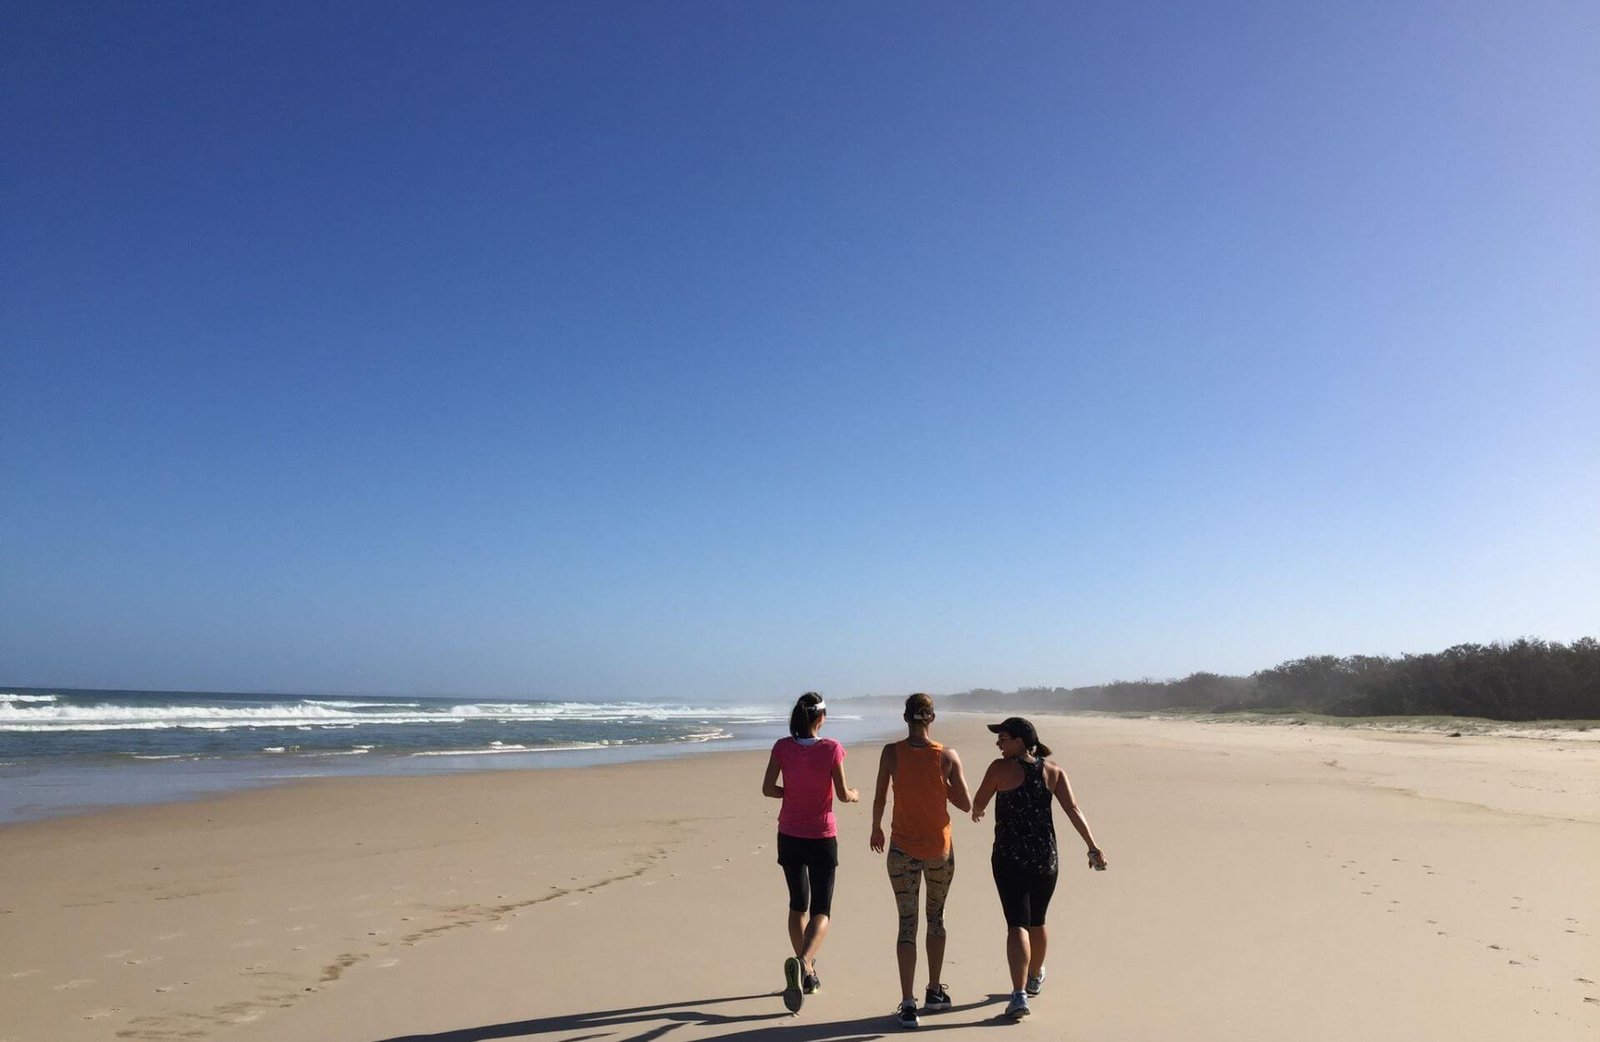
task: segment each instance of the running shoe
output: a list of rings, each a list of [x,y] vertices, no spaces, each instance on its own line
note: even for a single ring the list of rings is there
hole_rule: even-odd
[[[1004,1016],[1012,1020],[1018,1020],[1029,1015],[1030,1011],[1025,992],[1014,992]]]
[[[1047,968],[1042,965],[1038,976],[1029,976],[1026,983],[1026,994],[1029,996],[1036,996],[1040,994],[1044,982],[1047,976]]]
[[[906,999],[900,1004],[896,1015],[899,1025],[906,1029],[915,1029],[919,1027],[918,1011],[914,1000]]]
[[[819,976],[816,971],[816,963],[813,959],[811,972],[803,974],[803,985],[802,989],[804,994],[814,994],[820,991],[822,986]]]
[[[943,1011],[951,1008],[952,1002],[943,984],[929,984],[925,994],[924,1011]]]
[[[797,1013],[801,1008],[804,996],[801,985],[801,964],[799,958],[789,957],[784,961],[784,973],[786,985],[783,995],[783,1000],[786,1008],[792,1013]]]

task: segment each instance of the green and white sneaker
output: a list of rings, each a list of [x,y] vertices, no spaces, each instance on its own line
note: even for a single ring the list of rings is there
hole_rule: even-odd
[[[801,1008],[804,997],[801,980],[801,964],[799,959],[795,957],[788,957],[784,963],[784,973],[786,985],[783,994],[783,1000],[786,1008],[792,1013],[797,1013]]]

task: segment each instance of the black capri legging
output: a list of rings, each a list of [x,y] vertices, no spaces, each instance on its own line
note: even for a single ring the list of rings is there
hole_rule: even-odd
[[[1045,925],[1047,910],[1057,883],[1057,874],[1035,872],[1008,859],[992,857],[991,864],[996,885],[1008,927],[1041,927]]]
[[[811,915],[831,915],[831,905],[837,861],[837,838],[805,838],[789,836],[780,832],[777,837],[778,864],[783,868],[789,892],[789,908],[800,913],[808,910]]]

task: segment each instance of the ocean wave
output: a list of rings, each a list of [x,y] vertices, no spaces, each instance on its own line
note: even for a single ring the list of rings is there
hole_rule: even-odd
[[[59,697],[53,694],[41,695],[30,695],[4,692],[0,692],[0,704],[7,703],[53,703]]]
[[[421,703],[413,701],[405,702],[385,702],[377,701],[373,702],[313,699],[305,699],[304,704],[342,709],[409,708],[414,709],[421,708]]]
[[[251,706],[185,705],[65,704],[41,699],[55,696],[15,696],[19,701],[0,701],[0,732],[35,732],[186,729],[209,730],[252,728],[350,729],[366,725],[448,724],[470,722],[656,722],[695,721],[758,724],[778,719],[771,711],[748,707],[708,707],[674,706],[652,703],[459,703],[435,710],[411,703],[349,703],[362,711],[322,699]]]

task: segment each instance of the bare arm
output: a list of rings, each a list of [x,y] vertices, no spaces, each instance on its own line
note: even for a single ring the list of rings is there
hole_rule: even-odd
[[[875,852],[882,853],[885,848],[885,838],[882,827],[882,821],[886,806],[889,787],[896,760],[895,745],[891,743],[884,746],[881,754],[872,813],[872,830],[869,842],[870,848]]]
[[[779,765],[775,757],[770,757],[766,768],[761,791],[764,796],[777,799],[782,799],[784,795],[784,787],[778,784],[780,769]]]
[[[859,802],[860,797],[858,791],[848,787],[842,762],[834,764],[832,778],[836,796],[841,801],[847,803]]]
[[[1055,779],[1052,788],[1053,794],[1080,836],[1087,845],[1089,866],[1097,870],[1105,870],[1107,863],[1103,854],[1099,849],[1094,839],[1089,825],[1075,801],[1066,772],[1057,765],[1051,764],[1055,769]]]
[[[974,822],[981,822],[988,804],[998,790],[998,777],[999,771],[1005,761],[997,759],[990,764],[971,803],[971,817]]]
[[[950,803],[963,812],[972,810],[972,800],[968,789],[959,755],[952,749],[945,749],[945,779],[947,787],[947,797]]]

